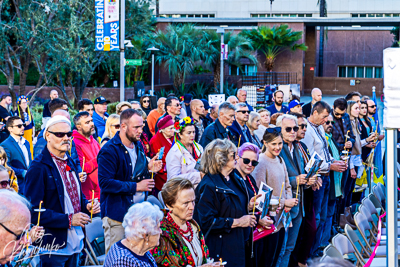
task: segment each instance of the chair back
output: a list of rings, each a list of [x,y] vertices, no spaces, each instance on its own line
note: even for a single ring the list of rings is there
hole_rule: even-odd
[[[356,244],[360,245],[362,251],[366,251],[365,247],[364,246],[361,242],[356,232],[347,224],[346,223],[344,230],[347,237],[352,246],[355,251],[355,255],[360,263],[365,264],[365,262],[361,254],[356,245]]]
[[[380,192],[381,196],[383,196],[386,200],[386,188],[383,184],[378,182],[377,184],[377,188]]]
[[[102,221],[99,217],[95,217],[95,219],[94,217],[91,223],[90,223],[85,226],[86,232],[86,236],[89,242],[91,243],[96,239],[100,237],[104,237],[104,231],[102,225]]]
[[[378,214],[377,210],[372,202],[369,198],[365,197],[362,201],[362,204],[368,209],[372,216],[374,214],[378,216]]]
[[[374,187],[373,185],[372,192],[375,196],[380,202],[381,204],[382,202],[383,196],[382,196],[380,191],[377,186],[376,184]]]
[[[368,195],[368,197],[374,205],[376,209],[381,209],[382,213],[384,210],[384,209],[381,202],[379,200],[376,196],[376,195],[372,193]]]
[[[372,234],[371,227],[367,219],[362,213],[358,212],[354,215],[354,220],[356,224],[356,226],[365,243],[365,245],[371,253],[372,251],[372,247],[371,249],[370,243],[367,239],[366,236],[367,230],[371,236]]]
[[[351,243],[345,235],[341,234],[336,234],[332,239],[332,243],[333,245],[336,249],[342,256],[348,254],[355,253],[355,251]]]
[[[359,208],[359,212],[360,212],[367,218],[368,222],[373,222],[372,214],[370,212],[368,208],[363,205],[360,205]]]
[[[159,200],[155,197],[151,195],[151,197],[150,195],[147,199],[147,202],[149,202],[153,205],[155,205],[159,207],[161,209],[159,210],[164,209],[164,207]]]
[[[165,208],[166,210],[167,208],[162,197],[162,195],[161,190],[158,194],[158,199],[160,202]]]

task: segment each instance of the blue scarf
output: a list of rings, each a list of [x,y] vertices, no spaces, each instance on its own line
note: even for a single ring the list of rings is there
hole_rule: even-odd
[[[340,156],[339,152],[332,139],[332,134],[325,133],[326,139],[330,148],[331,148],[333,158],[336,160],[340,160]],[[342,174],[343,173],[338,172],[334,172],[334,180],[335,192],[335,196],[338,197],[342,196],[341,186]]]

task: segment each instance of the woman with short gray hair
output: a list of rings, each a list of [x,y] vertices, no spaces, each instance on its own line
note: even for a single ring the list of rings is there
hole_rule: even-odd
[[[158,207],[147,202],[143,202],[131,206],[124,218],[122,226],[125,228],[125,238],[112,246],[106,257],[104,267],[134,267],[132,266],[156,267],[157,265],[152,255],[149,251],[159,245],[160,231],[160,222],[163,218],[163,214]]]
[[[260,149],[263,147],[262,143],[256,134],[255,131],[259,129],[259,127],[261,124],[261,118],[260,114],[254,111],[252,111],[251,113],[250,111],[249,119],[247,123],[252,139],[252,143],[258,147]]]
[[[256,217],[250,213],[250,197],[243,181],[233,172],[236,166],[237,160],[237,148],[232,142],[226,139],[216,139],[207,145],[201,160],[200,169],[205,175],[195,190],[196,200],[194,215],[196,221],[205,234],[206,243],[209,249],[211,258],[218,259],[222,258],[231,267],[239,267],[246,266],[245,262],[246,254],[245,244],[252,241],[251,230],[256,224]]]

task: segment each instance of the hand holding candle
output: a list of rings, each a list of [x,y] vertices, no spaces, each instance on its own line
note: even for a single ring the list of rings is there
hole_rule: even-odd
[[[93,208],[94,204],[93,206],[94,202],[94,190],[92,190],[92,194],[91,205],[91,221],[93,216],[93,212],[94,206]]]
[[[297,186],[296,195],[296,199],[300,198],[299,197],[298,193],[299,195],[299,188],[300,184],[299,181],[299,177],[297,177],[296,181],[297,179]]]
[[[284,187],[284,182],[282,182],[282,187],[281,188],[279,200],[279,205],[281,201],[281,200]]]
[[[85,182],[87,178],[87,174],[84,172],[85,166],[85,157],[83,157],[82,171],[83,172],[79,173],[79,178],[82,183],[84,183]]]
[[[43,212],[47,209],[43,209],[41,208],[42,206],[43,201],[40,201],[39,205],[39,209],[34,209],[35,212],[38,212],[38,217],[37,226],[39,226],[40,220],[41,212]]]

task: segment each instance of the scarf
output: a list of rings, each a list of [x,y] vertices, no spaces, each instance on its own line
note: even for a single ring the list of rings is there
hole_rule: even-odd
[[[361,144],[360,133],[359,126],[358,122],[354,119],[355,120],[351,120],[352,130],[355,136],[355,141],[352,150],[351,154],[354,155],[360,155],[361,153]]]
[[[334,181],[335,193],[335,197],[339,197],[342,196],[341,183],[342,177],[342,173],[338,172],[333,172],[334,174]],[[340,155],[338,150],[332,139],[332,134],[325,133],[328,144],[331,149],[333,158],[336,160],[340,160]]]

